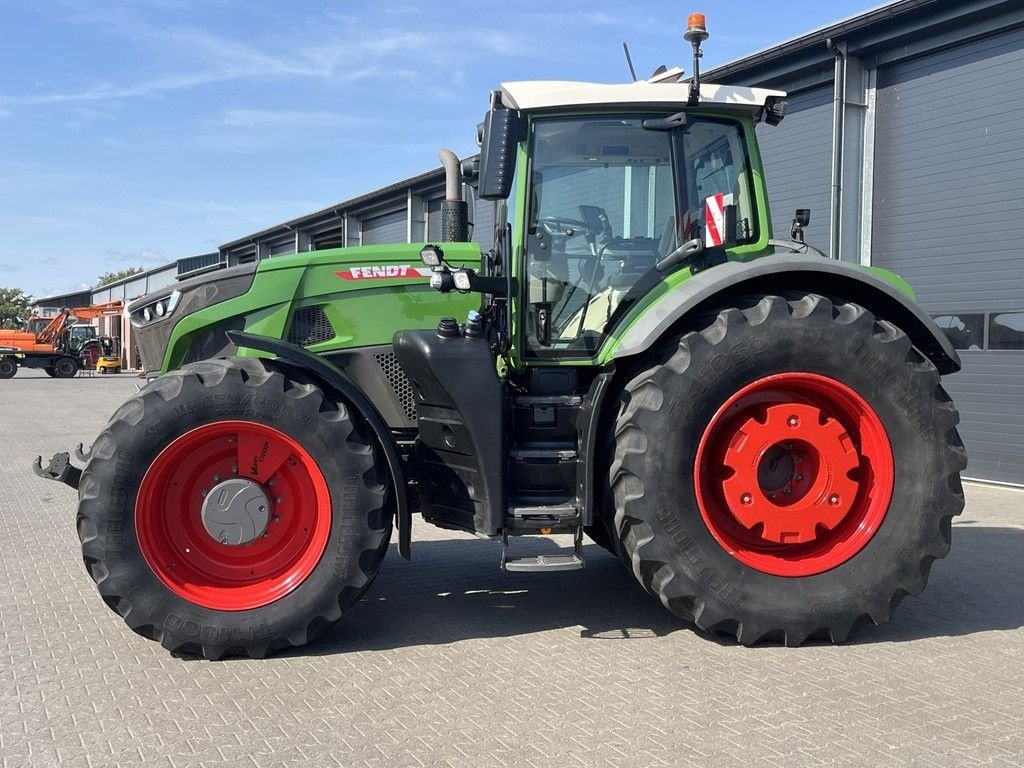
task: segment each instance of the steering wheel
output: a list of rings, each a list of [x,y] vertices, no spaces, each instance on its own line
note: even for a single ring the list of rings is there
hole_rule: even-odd
[[[543,216],[538,219],[538,225],[542,226],[549,235],[556,236],[562,236],[570,238],[580,234],[589,233],[596,235],[596,232],[585,222],[575,219],[557,216]]]

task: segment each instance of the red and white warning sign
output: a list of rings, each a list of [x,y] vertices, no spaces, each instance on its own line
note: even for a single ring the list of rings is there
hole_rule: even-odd
[[[726,240],[725,222],[725,207],[733,204],[733,194],[718,193],[705,198],[705,247],[712,247],[721,246]]]
[[[417,277],[428,277],[433,273],[430,268],[407,265],[368,265],[366,266],[354,266],[346,270],[339,271],[335,273],[338,277],[347,280],[407,279]]]

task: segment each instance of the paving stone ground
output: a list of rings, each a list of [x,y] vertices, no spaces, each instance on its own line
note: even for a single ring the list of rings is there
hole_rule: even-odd
[[[417,524],[411,564],[390,551],[381,574],[361,604],[317,644],[269,660],[185,661],[132,633],[100,600],[81,563],[74,525],[75,496],[68,488],[34,478],[29,458],[90,442],[115,407],[133,392],[137,380],[127,376],[58,380],[24,371],[0,384],[0,662],[0,765],[7,766],[377,766],[535,766],[926,766],[1024,766],[1024,492],[969,484],[967,510],[955,525],[953,553],[935,566],[927,592],[904,603],[892,624],[864,631],[846,646],[744,648],[697,635],[645,594],[617,560],[591,545],[583,572],[545,575],[501,573],[495,544]]]

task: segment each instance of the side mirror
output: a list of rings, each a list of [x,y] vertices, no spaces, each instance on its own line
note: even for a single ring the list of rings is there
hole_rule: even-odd
[[[517,145],[523,133],[524,121],[519,112],[502,107],[495,107],[488,112],[480,131],[479,196],[487,200],[497,200],[506,199],[510,196],[515,166]]]
[[[795,241],[803,243],[804,239],[803,231],[810,223],[810,209],[796,209],[792,225],[791,234],[791,238]]]

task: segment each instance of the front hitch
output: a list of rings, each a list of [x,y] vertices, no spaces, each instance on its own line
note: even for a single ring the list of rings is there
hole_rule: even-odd
[[[82,470],[73,465],[68,451],[54,454],[45,469],[42,465],[42,457],[38,455],[32,466],[34,473],[42,478],[63,483],[76,490],[79,486]],[[83,451],[83,447],[80,443],[75,452],[76,458],[83,462],[88,460],[88,453]]]

